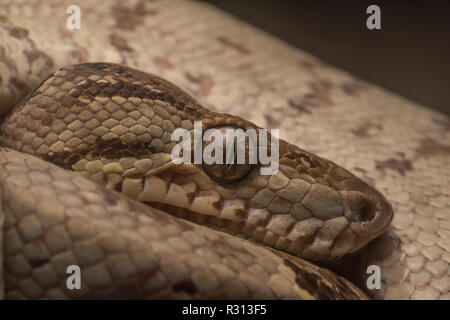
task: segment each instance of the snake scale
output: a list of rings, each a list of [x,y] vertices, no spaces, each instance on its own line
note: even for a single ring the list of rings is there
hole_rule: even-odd
[[[449,299],[449,271],[449,119],[345,74],[205,4],[187,1],[121,1],[80,2],[83,17],[81,30],[65,29],[67,2],[10,1],[0,9],[0,212],[2,255],[0,286],[5,298],[172,298],[355,299],[378,298]],[[170,159],[170,134],[176,128],[192,129],[193,120],[202,120],[205,128],[228,126],[243,128],[280,127],[280,137],[299,146],[280,141],[280,170],[274,176],[261,176],[254,166],[247,175],[226,183],[210,168],[199,165],[174,165]],[[80,265],[82,272],[82,290],[67,290],[67,265]],[[374,291],[365,288],[368,265],[380,266],[382,287]],[[150,71],[181,86],[188,94],[162,78],[140,70]],[[115,63],[84,63],[88,61],[110,61]]]

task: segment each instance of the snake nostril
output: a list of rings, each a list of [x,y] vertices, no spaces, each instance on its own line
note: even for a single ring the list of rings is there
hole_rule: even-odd
[[[388,201],[380,194],[376,193],[364,193],[356,191],[340,191],[344,206],[344,212],[346,217],[353,222],[352,225],[352,230],[361,235],[365,234],[367,238],[371,238],[375,235],[380,233],[386,229],[390,222],[393,215],[392,208]]]
[[[361,221],[372,221],[375,217],[376,209],[376,205],[371,201],[367,199],[363,199],[359,208],[359,213],[361,217]]]

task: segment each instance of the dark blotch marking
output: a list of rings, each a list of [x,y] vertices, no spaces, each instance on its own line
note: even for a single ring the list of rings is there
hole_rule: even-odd
[[[32,267],[35,268],[39,267],[50,261],[48,258],[46,258],[32,257],[28,259],[29,262]]]
[[[323,295],[319,290],[319,284],[318,282],[320,278],[316,274],[311,274],[300,268],[295,265],[295,264],[288,260],[284,260],[284,264],[288,267],[293,270],[296,275],[296,282],[299,286],[307,291],[316,298],[321,299],[331,299]]]
[[[364,84],[357,81],[348,81],[350,82],[345,82],[342,84],[340,86],[343,92],[348,95],[354,96],[358,96],[361,90],[364,89]]]
[[[194,114],[199,114],[196,110],[185,105],[185,103],[177,100],[174,96],[167,92],[156,92],[140,86],[128,83],[122,81],[118,81],[113,84],[106,84],[108,83],[99,84],[92,81],[79,86],[84,89],[89,88],[87,92],[91,93],[95,91],[95,95],[111,97],[119,95],[127,99],[131,97],[136,97],[141,99],[145,98],[151,100],[160,100],[167,103],[175,106],[178,110],[183,110],[187,113]],[[76,92],[76,95],[72,94],[76,99],[81,93]]]
[[[131,97],[153,100],[160,100],[174,106],[176,109],[197,117],[201,116],[200,109],[203,109],[193,98],[169,82],[154,75],[146,73],[133,69],[126,69],[120,65],[104,63],[87,63],[74,66],[78,69],[71,70],[66,78],[71,75],[74,78],[79,75],[86,77],[92,72],[92,68],[100,71],[98,74],[102,76],[108,74],[113,76],[116,81],[112,84],[108,82],[94,82],[89,80],[77,87],[78,90],[72,90],[71,94],[74,98],[78,98],[82,94],[92,98],[96,96],[103,97],[111,97],[119,95],[127,99]],[[131,84],[136,80],[141,81],[144,85],[149,84],[157,90],[152,90],[139,85]]]
[[[402,159],[398,159],[390,158],[384,161],[376,161],[376,168],[381,170],[386,169],[390,169],[395,170],[401,174],[401,175],[405,175],[405,172],[413,169],[412,163],[408,160],[402,157]]]
[[[47,76],[36,86],[34,88],[29,94],[27,97],[25,97],[24,101],[26,101],[31,98],[39,94],[38,90],[47,80],[53,76],[54,76],[54,73],[51,73]]]
[[[287,159],[292,160],[298,163],[302,163],[302,162],[298,160],[302,159],[305,162],[309,164],[310,168],[317,168],[321,166],[319,162],[311,155],[305,154],[306,153],[301,153],[297,151],[296,151],[285,153],[283,157]]]
[[[27,37],[29,33],[28,30],[25,29],[20,27],[15,27],[11,29],[10,30],[9,32],[11,36],[16,38],[19,39],[23,39]]]
[[[445,155],[450,154],[450,145],[446,145],[438,142],[430,138],[428,138],[421,141],[420,145],[416,150],[417,156],[420,157],[427,157],[439,155]]]
[[[72,90],[70,94],[72,97],[77,99],[81,94],[81,91],[77,89],[73,89],[75,90]]]
[[[44,126],[46,126],[50,127],[53,123],[53,117],[49,114],[45,114],[42,119],[41,122]]]
[[[100,93],[101,91],[101,86],[97,85],[96,86],[92,86],[87,89],[87,92],[93,97],[94,97]]]
[[[327,80],[318,80],[318,81],[310,83],[310,86],[317,101],[318,105],[331,105],[332,101],[330,96],[330,92],[333,87],[333,83]]]
[[[450,118],[438,117],[440,118],[433,118],[432,121],[438,125],[446,132],[450,131]]]
[[[270,128],[279,127],[281,122],[280,121],[279,119],[275,119],[271,114],[264,114],[264,117],[268,127]]]
[[[244,219],[247,217],[247,212],[245,210],[241,209],[236,209],[234,210],[237,217]]]
[[[78,88],[87,89],[93,85],[94,83],[93,81],[89,79],[86,79],[82,81],[78,83],[77,82],[77,86]]]
[[[145,1],[142,1],[138,3],[132,8],[129,8],[120,4],[112,7],[112,16],[115,20],[116,24],[116,27],[121,29],[128,30],[134,30],[138,25],[142,24],[145,15],[153,15],[157,14],[157,11],[152,9],[145,9]]]
[[[34,88],[30,93],[24,100],[25,101],[38,95],[38,90],[44,83],[46,81],[52,77],[53,75],[53,73],[52,73],[47,76],[35,87]]]
[[[133,279],[133,280],[118,284],[115,291],[116,291],[118,295],[122,298],[129,299],[135,299],[142,296],[143,292],[142,286],[140,284],[137,279]]]
[[[309,87],[311,88],[311,92],[307,93],[298,99],[289,99],[288,102],[289,106],[295,109],[300,113],[311,113],[311,110],[307,107],[312,107],[329,106],[333,104],[330,96],[330,92],[333,87],[332,83],[326,80],[316,80],[318,81],[309,83]]]
[[[190,73],[186,73],[185,75],[188,80],[193,84],[192,89],[197,96],[201,95],[202,96],[207,96],[209,95],[214,84],[213,78],[209,75],[207,74],[203,74],[195,75]]]

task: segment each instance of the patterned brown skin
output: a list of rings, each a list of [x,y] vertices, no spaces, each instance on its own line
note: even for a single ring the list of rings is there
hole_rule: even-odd
[[[280,137],[343,166],[386,195],[393,206],[395,215],[386,233],[372,241],[357,254],[345,257],[344,271],[350,271],[349,279],[366,288],[367,266],[376,264],[381,267],[381,290],[370,290],[369,294],[381,299],[450,299],[450,187],[450,118],[428,107],[403,98],[357,78],[278,39],[203,2],[193,1],[143,1],[139,0],[77,1],[83,9],[83,30],[67,30],[64,9],[73,4],[73,0],[13,0],[0,6],[0,114],[5,115],[48,75],[61,66],[93,61],[110,61],[153,72],[183,88],[211,110],[236,114],[263,127],[280,128]],[[138,168],[149,167],[150,161],[144,159]],[[161,186],[161,181],[152,179]],[[114,165],[107,170],[119,167]]]
[[[246,299],[366,299],[366,295],[351,283],[327,270],[316,266],[301,259],[286,255],[232,236],[203,227],[171,216],[166,213],[129,199],[114,191],[110,191],[76,174],[29,155],[5,148],[0,149],[0,223],[4,223],[0,235],[4,242],[3,250],[5,293],[4,298],[9,299]],[[81,290],[69,290],[66,283],[69,276],[66,271],[69,265],[78,265],[81,269]],[[3,276],[0,280],[0,290],[3,283]]]
[[[175,165],[152,174],[147,167],[142,172],[136,169],[136,161],[153,158],[157,155],[168,158],[175,143],[169,136],[177,126],[192,130],[194,120],[202,120],[204,130],[225,125],[245,129],[258,127],[239,117],[211,112],[201,106],[191,97],[168,82],[156,76],[123,66],[104,63],[89,63],[62,68],[47,79],[18,106],[5,121],[0,130],[2,144],[43,158],[58,165],[78,171],[87,171],[87,176],[105,185],[119,173],[124,180],[112,184],[116,190],[146,202],[157,202],[190,210],[173,212],[186,218],[193,217],[192,212],[202,214],[204,218],[212,217],[204,224],[213,225],[234,234],[242,234],[251,239],[304,258],[320,261],[333,260],[358,249],[385,230],[392,218],[392,209],[388,201],[378,192],[347,171],[332,163],[280,140],[280,171],[272,176],[261,176],[258,165],[247,175],[234,181],[213,180],[201,172],[204,168],[198,165],[186,165],[197,173],[177,179],[179,169]],[[163,180],[168,185],[164,200],[144,193],[147,183],[151,189],[151,182],[147,178]],[[180,204],[174,203],[169,193],[173,184],[174,194],[187,196],[187,202]],[[124,168],[123,159],[134,158],[133,165]],[[119,169],[111,169],[114,163],[118,164]],[[208,199],[212,201],[211,205],[203,205]],[[153,170],[159,165],[153,160]],[[129,183],[134,187],[127,190]]]
[[[200,165],[173,165],[169,155],[175,143],[169,137],[175,128],[180,127],[193,131],[193,121],[201,119],[204,129],[226,126],[248,129],[258,127],[240,117],[212,112],[202,107],[191,97],[170,83],[156,76],[120,65],[104,63],[89,63],[62,68],[50,76],[11,112],[0,127],[0,144],[40,157],[67,169],[71,169],[104,186],[183,218],[243,237],[312,261],[332,261],[357,250],[384,231],[392,219],[392,207],[380,193],[344,169],[331,162],[280,140],[280,170],[274,176],[262,176],[256,164],[248,174],[231,181],[212,179],[210,170]]]

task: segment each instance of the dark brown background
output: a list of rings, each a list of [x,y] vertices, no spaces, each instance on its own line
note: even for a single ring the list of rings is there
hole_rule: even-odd
[[[350,1],[304,0],[300,1],[248,0],[204,0],[314,55],[331,64],[348,71],[362,78],[417,102],[427,105],[443,113],[450,114],[450,1],[406,1],[402,0],[390,1]],[[381,7],[381,30],[367,30],[366,25],[366,9],[371,3]]]

